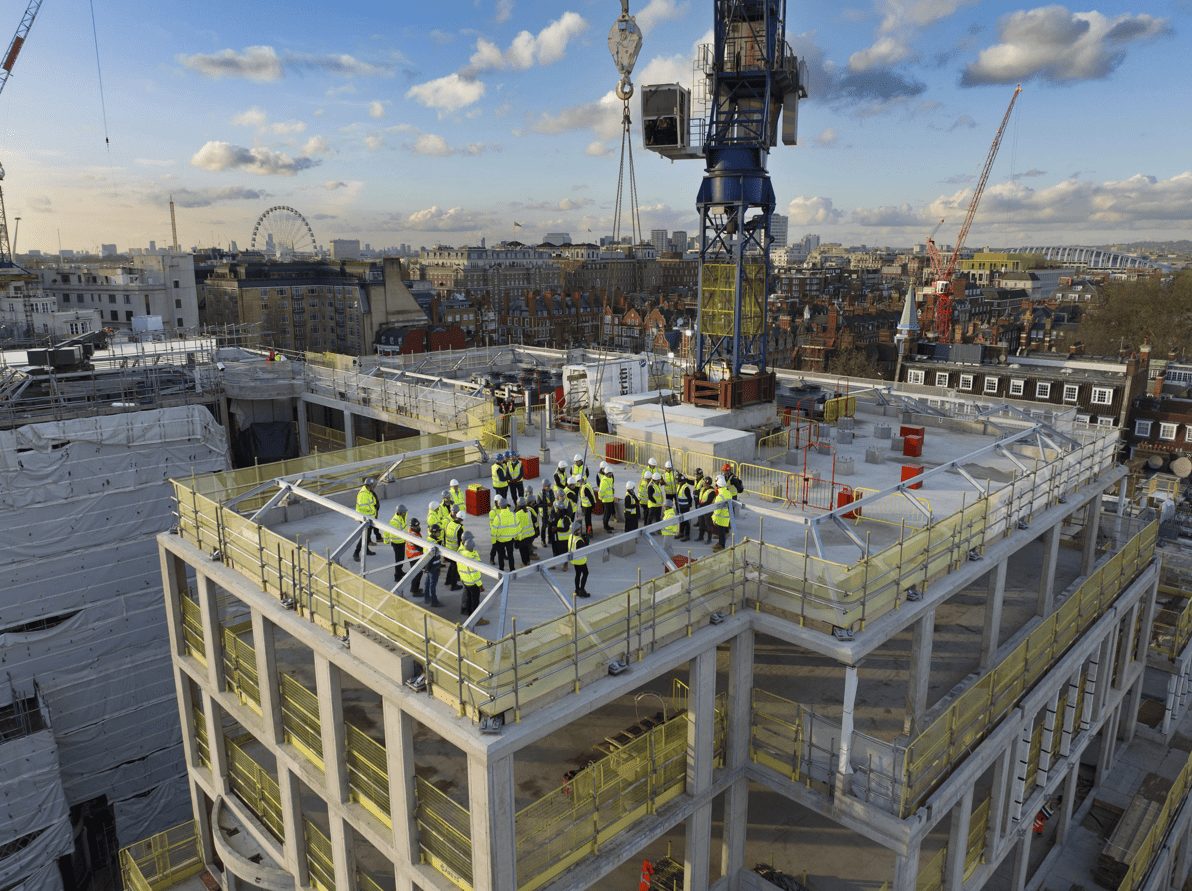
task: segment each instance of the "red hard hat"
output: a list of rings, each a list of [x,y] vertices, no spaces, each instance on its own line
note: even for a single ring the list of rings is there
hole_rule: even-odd
[[[722,471],[727,472],[731,471],[732,467],[730,463],[726,462],[722,467]]]

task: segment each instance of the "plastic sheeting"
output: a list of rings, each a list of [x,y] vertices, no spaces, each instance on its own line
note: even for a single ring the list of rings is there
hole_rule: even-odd
[[[0,860],[0,888],[15,885],[37,891],[61,887],[60,878],[54,886],[52,877],[43,874],[47,865],[57,874],[55,860],[74,850],[67,803],[59,777],[58,751],[52,733],[47,729],[0,744],[0,846],[34,834],[30,842],[10,856]]]
[[[114,802],[114,809],[117,837],[122,840],[138,840],[153,834],[164,826],[173,826],[193,818],[188,783],[184,775],[180,775],[160,784],[145,794]]]

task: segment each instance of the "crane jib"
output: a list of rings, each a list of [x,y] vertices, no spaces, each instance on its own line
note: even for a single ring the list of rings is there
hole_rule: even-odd
[[[19,36],[14,38],[2,66],[3,70],[11,73],[24,42],[24,38]]]

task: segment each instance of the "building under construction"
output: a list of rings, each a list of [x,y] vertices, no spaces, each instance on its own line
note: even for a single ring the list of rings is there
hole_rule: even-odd
[[[477,373],[605,366],[589,357],[507,349],[420,357],[421,366],[306,367],[294,379],[299,437],[309,442],[311,405],[341,413],[345,451],[173,481],[178,522],[157,538],[193,820],[123,852],[125,884],[161,890],[205,870],[226,888],[419,889],[659,888],[888,887],[903,891],[1073,885],[1155,889],[1180,886],[1189,869],[1187,701],[1192,620],[1182,575],[1160,573],[1159,515],[1116,463],[1117,432],[1078,426],[1070,410],[915,398],[888,387],[787,398],[751,409],[774,434],[727,428],[692,406],[664,406],[656,368],[642,390],[604,399],[612,432],[582,412],[573,431],[548,398],[512,415],[496,416]],[[581,553],[592,567],[591,600],[575,600],[565,553],[506,572],[477,561],[485,589],[479,611],[461,618],[459,594],[440,590],[444,609],[424,609],[395,581],[389,547],[354,563],[349,552],[369,524],[408,541],[385,522],[400,502],[416,517],[452,480],[486,487],[491,454],[518,445],[547,475],[558,460],[611,461],[619,493],[651,458],[691,473],[729,465],[744,489],[732,508],[727,549],[661,535],[667,521],[596,537]],[[362,417],[424,431],[397,441],[353,444]],[[379,520],[355,513],[355,493],[365,476],[379,477]],[[464,524],[486,556],[490,532],[479,494]]]

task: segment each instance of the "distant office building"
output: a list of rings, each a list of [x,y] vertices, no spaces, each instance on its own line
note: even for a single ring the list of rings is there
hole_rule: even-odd
[[[97,309],[106,327],[131,329],[134,316],[159,316],[166,330],[193,329],[199,324],[198,300],[193,257],[190,253],[134,253],[128,263],[87,263],[57,264],[39,270],[43,289],[47,297],[52,297],[58,310]]]
[[[330,253],[332,259],[341,260],[352,260],[359,259],[361,255],[361,245],[359,240],[355,239],[332,239],[330,243]]]
[[[774,212],[771,219],[771,235],[773,240],[772,247],[784,247],[788,245],[789,225],[789,217]]]
[[[685,253],[688,246],[688,233],[683,230],[675,230],[671,235],[670,242],[672,251],[678,253]]]
[[[564,232],[549,232],[544,236],[543,243],[558,246],[572,244],[572,239],[570,233]]]
[[[665,253],[669,248],[669,234],[667,229],[652,229],[650,237],[650,242],[653,246],[657,254]]]
[[[100,253],[101,257],[106,258],[113,257],[118,253],[116,244],[101,244],[101,248]]]

